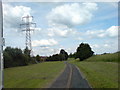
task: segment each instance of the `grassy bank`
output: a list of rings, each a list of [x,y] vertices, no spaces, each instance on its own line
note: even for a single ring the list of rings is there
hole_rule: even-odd
[[[100,55],[94,56],[84,61],[81,61],[81,62],[72,58],[71,60],[70,58],[70,62],[78,66],[79,68],[83,73],[83,74],[86,78],[90,84],[93,88],[118,88],[118,64],[117,62],[118,58],[117,54],[107,54],[103,55]]]
[[[99,55],[95,55],[87,59],[87,61],[91,62],[95,62],[93,61],[98,62],[102,62],[100,61],[105,62],[120,62],[120,59],[119,61],[118,56],[120,55],[120,51],[119,53],[107,54]]]
[[[5,88],[42,88],[48,86],[59,74],[65,67],[65,64],[63,62],[57,61],[55,62],[46,62],[32,65],[28,66],[18,67],[12,68],[8,68],[4,70],[4,82]]]

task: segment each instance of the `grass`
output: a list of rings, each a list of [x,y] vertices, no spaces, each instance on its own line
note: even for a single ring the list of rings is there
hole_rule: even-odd
[[[90,58],[84,61],[79,61],[72,58],[69,61],[74,64],[77,65],[82,72],[83,74],[86,78],[90,84],[93,88],[118,88],[118,63],[116,63],[117,61],[118,56],[117,55],[118,54],[106,54],[104,55],[97,55]],[[115,57],[117,56],[117,58]]]
[[[8,68],[4,70],[4,84],[5,88],[43,88],[48,86],[60,73],[65,67],[65,64],[63,62],[57,61],[55,62],[46,62],[32,65],[28,66],[16,67],[12,68]]]
[[[102,62],[100,61],[107,62],[120,62],[120,59],[119,61],[118,57],[120,53],[120,52],[118,53],[109,54],[99,55],[95,55],[87,59],[87,61],[91,62],[95,62],[93,61],[98,62]]]

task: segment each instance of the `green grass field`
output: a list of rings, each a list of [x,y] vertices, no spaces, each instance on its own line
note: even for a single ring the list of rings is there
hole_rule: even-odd
[[[118,58],[117,53],[115,54],[110,54],[100,55],[94,56],[84,61],[79,61],[72,58],[69,61],[74,64],[78,66],[80,70],[86,78],[90,84],[93,88],[118,88],[118,64],[117,62]]]
[[[98,62],[102,62],[100,61],[107,62],[120,62],[120,59],[119,61],[118,57],[120,53],[120,52],[118,53],[109,54],[99,55],[95,55],[87,59],[87,61],[91,62],[95,62],[93,61]]]
[[[48,87],[53,80],[60,74],[60,71],[61,73],[63,69],[64,71],[65,65],[63,62],[57,61],[55,62],[46,62],[32,65],[19,67],[9,68],[5,69],[4,72],[4,84],[5,88],[41,88]]]

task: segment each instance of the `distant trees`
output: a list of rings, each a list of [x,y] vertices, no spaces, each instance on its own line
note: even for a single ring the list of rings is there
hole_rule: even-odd
[[[55,54],[51,56],[50,56],[45,60],[48,61],[61,61],[69,59],[68,58],[68,54],[65,50],[61,49],[59,54]]]
[[[3,52],[4,64],[5,69],[6,68],[10,67],[21,66],[27,65],[28,63],[27,57],[23,54],[21,49],[17,48],[15,48],[7,47]]]
[[[40,56],[38,55],[35,57],[38,62],[40,62]]]
[[[82,60],[83,62],[83,60],[88,58],[92,56],[94,52],[92,51],[90,46],[88,45],[90,44],[85,43],[81,43],[77,49],[76,52],[75,58],[79,58],[81,62]]]
[[[4,51],[3,51],[4,65],[5,68],[13,67],[20,66],[24,66],[30,64],[35,64],[36,63],[35,59],[36,60],[35,58],[30,56],[30,50],[26,47],[22,52],[22,50],[18,48],[6,47]]]
[[[62,59],[62,58],[59,54],[55,54],[51,56],[46,59],[46,61],[61,61]]]
[[[61,49],[59,54],[55,54],[47,58],[46,61],[63,61],[68,59],[68,57],[71,58],[76,58],[74,59],[79,58],[80,60],[81,61],[82,61],[92,56],[94,53],[91,49],[90,45],[86,43],[81,43],[78,48],[77,48],[75,53],[72,54],[71,52],[68,56],[68,53],[63,49]]]
[[[72,54],[72,53],[69,54],[69,58],[75,58],[76,52]]]
[[[31,57],[30,52],[31,52],[27,47],[22,51],[21,49],[17,48],[6,47],[4,51],[3,50],[4,65],[5,68],[20,66],[24,66],[29,64],[33,64],[43,61],[63,61],[68,59],[68,57],[73,58],[73,57],[75,58],[79,58],[81,62],[82,61],[85,60],[85,59],[90,57],[92,56],[94,52],[92,51],[90,46],[88,45],[90,44],[82,43],[81,43],[77,49],[75,53],[72,54],[71,52],[68,56],[68,53],[63,49],[61,49],[59,54],[55,54],[51,56],[47,57],[42,57],[38,55],[33,57]]]

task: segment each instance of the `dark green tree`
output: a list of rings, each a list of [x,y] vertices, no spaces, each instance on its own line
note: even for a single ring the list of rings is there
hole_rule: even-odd
[[[41,60],[40,56],[38,55],[37,54],[36,59],[39,63]]]
[[[8,54],[10,53],[4,52],[3,54],[4,62],[4,66],[5,68],[12,67],[13,61],[12,57]]]
[[[5,47],[7,48],[3,51],[4,65],[5,68],[11,67],[22,66],[27,65],[27,61],[24,55],[25,54],[23,54],[21,49],[17,48]]]
[[[69,55],[69,58],[72,58],[73,54],[71,52]]]
[[[69,58],[75,58],[76,52],[72,54],[71,52],[69,55],[68,54]]]
[[[33,58],[30,56],[31,52],[28,48],[27,46],[23,51],[24,53],[24,55],[27,60],[29,64],[34,64],[35,62],[34,58]]]
[[[62,60],[67,60],[68,58],[68,54],[63,48],[62,50],[61,48],[60,53]]]
[[[61,49],[59,54],[55,54],[51,56],[47,57],[46,61],[60,61],[67,60],[68,59],[68,55],[66,51],[65,53],[65,50]]]
[[[30,57],[31,52],[28,48],[27,46],[24,50],[24,54],[28,55]]]
[[[90,46],[88,45],[90,44],[85,43],[81,43],[77,49],[77,51],[75,57],[75,58],[79,58],[81,62],[82,60],[83,62],[83,60],[88,58],[92,56],[94,52],[92,51]]]

